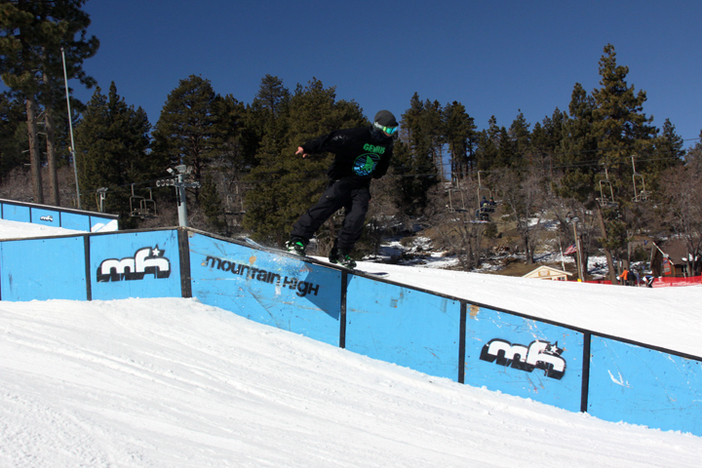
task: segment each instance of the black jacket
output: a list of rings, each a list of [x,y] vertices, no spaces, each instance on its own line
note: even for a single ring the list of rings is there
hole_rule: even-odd
[[[335,154],[335,159],[328,171],[329,179],[334,180],[344,179],[353,182],[358,186],[369,185],[372,178],[381,178],[387,171],[392,155],[394,140],[372,126],[359,128],[338,130],[310,141],[302,145],[304,152],[310,154],[329,152]]]

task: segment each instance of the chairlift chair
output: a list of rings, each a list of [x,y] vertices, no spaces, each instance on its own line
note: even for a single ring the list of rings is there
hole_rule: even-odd
[[[483,187],[481,183],[480,171],[478,171],[478,177],[477,200],[478,208],[476,211],[476,220],[489,222],[490,218],[489,214],[495,212],[495,205],[494,201],[491,203],[482,203],[482,199],[489,200],[493,200],[492,190],[486,187]]]
[[[604,208],[616,208],[620,205],[615,201],[613,190],[613,186],[610,180],[609,180],[607,167],[605,165],[605,179],[599,181],[600,197],[596,199],[600,205]],[[606,195],[605,192],[606,188],[609,188],[609,195]]]
[[[488,222],[490,221],[490,214],[495,212],[496,208],[496,203],[491,195],[489,200],[485,197],[481,198],[479,202],[479,207],[476,211],[476,220]]]
[[[153,218],[157,217],[156,210],[156,205],[155,200],[153,200],[151,188],[148,188],[149,194],[148,198],[136,195],[134,191],[134,183],[131,186],[131,195],[129,200],[130,204],[130,217],[137,217],[142,219]]]
[[[152,190],[149,186],[148,190],[149,194],[148,198],[144,198],[140,203],[140,212],[142,219],[149,218],[157,218],[156,203],[152,195]]]
[[[483,221],[490,221],[490,214],[495,212],[495,201],[482,204],[476,212],[476,219]],[[491,199],[492,201],[492,196]]]
[[[130,217],[139,217],[139,210],[141,205],[141,201],[145,197],[135,195],[134,188],[134,184],[131,184],[131,195],[129,199],[130,207]]]
[[[638,202],[643,202],[649,199],[651,194],[649,190],[648,192],[645,187],[645,181],[643,175],[634,173],[632,177],[633,180],[634,196],[631,201]],[[640,192],[637,187],[637,178],[639,179],[641,188]]]
[[[460,189],[452,188],[447,189],[448,199],[448,207],[449,211],[454,212],[463,212],[467,211],[463,191]],[[458,194],[457,200],[454,202],[452,193],[457,192]],[[460,203],[460,207],[456,206]]]
[[[632,162],[632,166],[633,170],[632,177],[634,196],[631,201],[638,202],[647,201],[650,196],[650,192],[646,190],[644,176],[636,171],[634,156],[631,157]],[[642,188],[639,192],[637,185],[637,179],[641,182],[639,183]]]
[[[245,213],[244,201],[239,189],[239,183],[235,183],[234,188],[234,192],[235,196],[232,196],[232,194],[227,194],[225,201],[225,209],[227,214],[236,215],[244,215]]]

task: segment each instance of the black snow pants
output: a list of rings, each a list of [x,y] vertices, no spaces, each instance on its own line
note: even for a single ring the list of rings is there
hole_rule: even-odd
[[[331,183],[318,202],[299,218],[293,226],[291,237],[299,237],[309,240],[326,220],[341,208],[345,208],[345,215],[342,226],[337,236],[336,247],[341,251],[350,252],[361,236],[370,198],[370,191],[368,186],[358,186],[342,179]]]

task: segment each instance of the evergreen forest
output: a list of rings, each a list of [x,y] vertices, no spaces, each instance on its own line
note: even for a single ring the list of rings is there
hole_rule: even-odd
[[[295,155],[296,148],[305,141],[337,129],[365,126],[378,109],[362,109],[353,101],[337,100],[335,88],[313,78],[290,89],[278,76],[263,76],[256,96],[220,95],[205,76],[185,76],[171,92],[153,127],[143,108],[125,102],[116,83],[99,84],[83,71],[83,63],[99,52],[99,40],[87,33],[91,18],[82,10],[85,0],[3,0],[0,4],[0,74],[9,91],[0,94],[0,197],[119,214],[122,229],[179,225],[173,173],[181,173],[187,183],[186,202],[190,227],[227,237],[248,236],[271,245],[281,245],[295,220],[321,195],[332,155],[324,154],[303,159]],[[461,102],[441,103],[415,92],[405,110],[391,109],[400,121],[391,170],[372,186],[373,197],[359,254],[376,253],[383,239],[431,230],[432,238],[460,260],[461,269],[475,270],[490,252],[508,248],[523,255],[526,263],[534,263],[541,232],[554,226],[564,245],[579,245],[579,265],[586,264],[588,253],[604,252],[612,280],[619,260],[647,259],[650,252],[639,247],[674,238],[685,244],[689,275],[699,275],[702,267],[702,139],[687,149],[669,119],[659,129],[643,111],[647,95],[627,83],[628,67],[618,63],[614,45],[606,44],[598,64],[600,85],[589,92],[575,82],[570,101],[539,122],[528,122],[520,112],[507,126],[493,118],[481,129]],[[65,76],[94,91],[88,103],[67,96]],[[325,252],[341,220],[334,216],[317,235],[317,245]],[[480,213],[481,199],[495,199],[494,212]],[[505,221],[511,223],[509,241],[502,232]]]

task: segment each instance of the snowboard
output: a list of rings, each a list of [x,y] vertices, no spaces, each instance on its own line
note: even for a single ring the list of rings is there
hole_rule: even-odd
[[[261,250],[297,259],[301,259],[319,265],[331,267],[336,269],[343,270],[356,274],[379,276],[385,276],[389,274],[385,272],[371,272],[355,268],[349,268],[342,265],[306,256],[301,255],[287,251],[287,250],[274,247],[265,246],[245,236],[243,240],[250,245]]]

